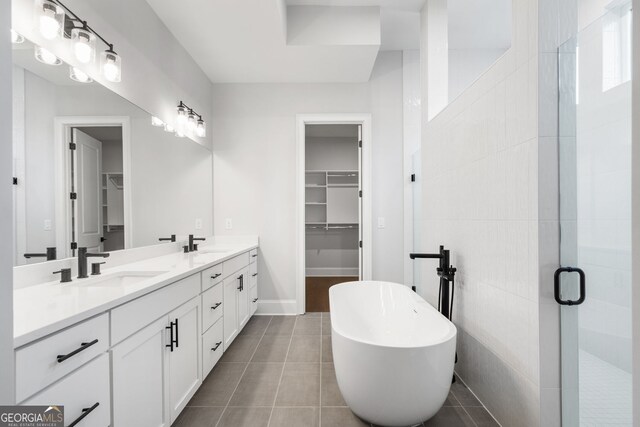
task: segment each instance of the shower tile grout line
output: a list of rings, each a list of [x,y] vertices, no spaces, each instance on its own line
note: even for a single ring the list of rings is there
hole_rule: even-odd
[[[297,323],[298,318],[297,314],[294,318],[294,323],[293,328],[291,332],[290,340],[288,346],[280,377],[276,391],[268,420],[267,427],[269,427],[271,422],[272,417],[280,387],[284,373],[291,346],[292,341],[295,331],[295,327]],[[266,329],[265,332],[266,334]]]
[[[215,425],[216,427],[219,425],[228,409],[230,403],[238,387],[248,368],[250,363],[266,333],[267,330],[273,320],[273,315],[271,317],[257,344],[248,361],[239,379],[224,408],[224,409]]]

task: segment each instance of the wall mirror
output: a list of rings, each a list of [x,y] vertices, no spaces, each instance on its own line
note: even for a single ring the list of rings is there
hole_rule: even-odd
[[[212,154],[207,148],[152,125],[151,115],[97,83],[91,81],[86,74],[64,63],[49,52],[20,37],[13,45],[13,103],[14,201],[15,243],[14,266],[75,256],[77,246],[99,251],[112,251],[161,243],[158,238],[188,234],[210,235],[212,226]]]

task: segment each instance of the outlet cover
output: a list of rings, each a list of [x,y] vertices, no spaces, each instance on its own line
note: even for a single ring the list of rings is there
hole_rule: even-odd
[[[378,217],[378,228],[381,229],[385,228],[385,217]]]
[[[44,230],[46,231],[50,231],[52,228],[52,221],[49,219],[45,219],[44,222]]]
[[[195,218],[195,229],[197,230],[201,230],[202,228],[202,220],[201,218],[197,218],[196,220]]]
[[[225,221],[225,229],[230,230],[233,228],[232,218],[226,218]]]

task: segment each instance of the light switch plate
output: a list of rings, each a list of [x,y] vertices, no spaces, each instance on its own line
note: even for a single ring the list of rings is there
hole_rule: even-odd
[[[385,217],[378,217],[378,228],[381,229],[385,228]]]
[[[49,219],[45,219],[44,222],[44,230],[46,231],[50,231],[52,228],[52,221]]]
[[[225,229],[230,230],[233,228],[232,218],[226,218],[225,221]]]
[[[197,218],[195,221],[195,229],[197,230],[201,230],[202,228],[202,220],[201,218]]]

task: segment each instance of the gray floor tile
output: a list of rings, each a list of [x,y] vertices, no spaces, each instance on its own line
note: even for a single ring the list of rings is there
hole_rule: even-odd
[[[181,414],[173,426],[176,427],[214,427],[217,423],[224,410],[224,407],[186,407]]]
[[[322,330],[322,335],[331,335],[331,319],[327,317],[328,318],[323,317],[322,320],[321,328]]]
[[[499,427],[499,425],[486,409],[483,407],[468,407],[464,408],[471,417],[478,427]]]
[[[221,359],[221,362],[249,362],[260,340],[260,336],[248,335],[238,335],[227,350],[226,349]]]
[[[294,335],[321,335],[321,317],[317,316],[311,317],[303,316],[299,316],[296,322],[294,331]]]
[[[324,336],[323,334],[322,339],[322,362],[333,362],[332,344],[331,337],[332,336]]]
[[[283,367],[283,363],[249,363],[245,372],[238,386],[229,403],[230,406],[273,406]]]
[[[260,336],[264,334],[271,320],[272,316],[258,316],[254,315],[248,322],[240,333],[242,335],[256,335]]]
[[[310,318],[311,317],[316,317],[321,318],[322,314],[322,312],[308,312],[303,315],[299,316],[300,317]]]
[[[291,341],[289,352],[287,358],[287,362],[311,362],[315,363],[320,362],[320,355],[321,335],[294,335]]]
[[[329,408],[323,407],[321,410],[321,426],[326,427],[353,427],[370,426],[370,424],[362,420],[352,413],[349,408]]]
[[[284,369],[277,396],[275,406],[319,406],[320,402],[320,363],[286,363]]]
[[[458,379],[453,383],[451,387],[451,391],[462,406],[466,407],[469,406],[482,406],[482,405],[468,388]]]
[[[274,316],[265,333],[267,335],[291,335],[293,332],[294,326],[296,322],[296,316]]]
[[[337,384],[334,367],[332,363],[322,363],[321,380],[321,406],[347,406]]]
[[[319,427],[319,408],[312,408],[308,407],[302,408],[279,408],[277,407],[273,409],[270,422],[268,427]]]
[[[204,381],[202,385],[188,404],[190,406],[225,406],[229,401],[247,365],[246,363],[218,363]]]
[[[461,406],[460,402],[457,400],[453,394],[450,391],[445,402],[443,406]]]
[[[266,407],[257,408],[235,407],[227,407],[217,427],[267,427],[268,425],[271,408]]]
[[[262,337],[262,338],[251,360],[253,362],[284,362],[286,358],[291,338],[290,336],[282,335],[270,335]]]
[[[465,411],[463,407],[443,407],[434,417],[424,422],[424,427],[476,427],[473,421]]]

